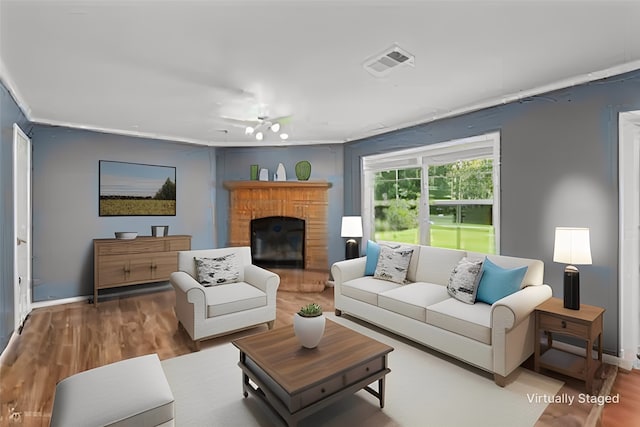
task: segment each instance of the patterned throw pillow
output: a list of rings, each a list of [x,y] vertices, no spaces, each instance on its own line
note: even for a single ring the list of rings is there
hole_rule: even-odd
[[[374,274],[374,278],[385,280],[397,283],[404,284],[406,279],[409,264],[411,260],[413,249],[403,248],[402,247],[394,249],[384,245],[380,245],[380,253]]]
[[[483,260],[471,261],[465,257],[460,260],[456,267],[452,270],[447,287],[447,291],[452,297],[465,303],[471,304],[475,303],[478,286],[481,275]]]
[[[224,284],[235,283],[239,281],[240,273],[240,263],[238,258],[234,252],[225,256],[210,258],[204,258],[194,257],[196,265],[197,279],[203,286],[212,286]]]

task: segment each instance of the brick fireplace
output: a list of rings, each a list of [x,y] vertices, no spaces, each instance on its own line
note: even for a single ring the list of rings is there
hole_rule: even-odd
[[[328,264],[327,221],[328,211],[328,190],[332,184],[322,181],[226,181],[223,186],[230,191],[229,220],[229,246],[251,246],[251,221],[254,219],[272,217],[285,217],[298,218],[304,220],[305,227],[304,234],[304,268],[312,270],[328,270]]]

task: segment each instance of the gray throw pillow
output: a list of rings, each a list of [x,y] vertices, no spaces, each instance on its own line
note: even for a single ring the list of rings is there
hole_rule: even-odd
[[[385,280],[397,283],[404,284],[406,279],[409,265],[413,251],[413,249],[402,248],[394,249],[384,245],[380,245],[380,253],[374,274],[374,278]]]
[[[231,283],[235,283],[239,281],[240,273],[240,262],[235,252],[221,257],[205,258],[193,257],[196,264],[197,278],[198,282],[204,286],[212,286]]]
[[[475,304],[478,285],[480,280],[483,260],[477,260],[473,261],[469,260],[465,257],[460,260],[456,267],[452,270],[447,287],[447,291],[452,297],[465,303],[471,304]]]

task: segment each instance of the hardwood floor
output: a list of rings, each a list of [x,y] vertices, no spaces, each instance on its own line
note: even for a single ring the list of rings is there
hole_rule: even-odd
[[[620,394],[620,403],[605,405],[602,416],[602,426],[607,427],[617,427],[640,426],[640,370],[636,369],[631,371],[619,371],[611,391],[611,397]]]
[[[84,303],[67,304],[34,310],[25,324],[23,332],[5,352],[0,369],[0,426],[48,426],[56,383],[72,374],[127,358],[156,352],[162,360],[192,352],[190,342],[184,331],[178,328],[173,308],[175,300],[173,289],[101,302],[98,307]],[[640,387],[640,373],[634,371],[628,374],[619,372],[611,394],[621,393],[620,404],[605,406],[601,427],[639,425],[640,409],[637,398]],[[333,312],[333,288],[327,288],[320,293],[278,291],[276,327],[291,324],[294,314],[301,306],[311,302],[318,302],[326,312]],[[218,342],[227,342],[243,333],[238,333],[203,342],[203,348]],[[258,326],[255,331],[266,330],[266,326]]]

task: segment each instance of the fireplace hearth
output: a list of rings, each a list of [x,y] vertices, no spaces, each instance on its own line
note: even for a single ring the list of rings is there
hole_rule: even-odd
[[[253,263],[259,266],[267,268],[304,268],[305,220],[297,218],[281,216],[271,216],[251,220],[250,224],[251,230],[251,250]]]

